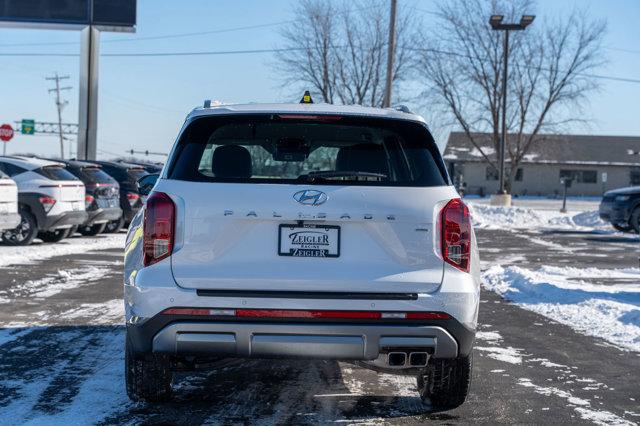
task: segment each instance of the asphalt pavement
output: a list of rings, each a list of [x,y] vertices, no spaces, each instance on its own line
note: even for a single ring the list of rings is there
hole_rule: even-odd
[[[430,422],[437,424],[633,424],[640,423],[640,353],[622,350],[596,337],[590,337],[505,301],[495,294],[483,291],[471,395],[466,403],[456,410],[436,412],[421,403],[412,377],[379,374],[344,362],[272,360],[225,360],[212,371],[180,373],[175,380],[175,401],[165,404],[131,403],[125,396],[123,375],[124,330],[122,324],[121,249],[105,249],[58,257],[0,269],[0,424],[81,424],[322,424],[326,423],[419,424]],[[639,237],[619,234],[552,232],[517,232],[478,230],[478,237],[485,268],[493,264],[579,266],[606,268],[637,267]]]

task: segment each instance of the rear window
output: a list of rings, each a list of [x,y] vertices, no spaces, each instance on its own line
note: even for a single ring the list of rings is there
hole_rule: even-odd
[[[127,170],[127,172],[132,179],[136,181],[142,177],[147,175],[148,174],[149,174],[145,169],[141,168],[131,168]]]
[[[67,170],[64,167],[55,165],[56,166],[46,166],[33,170],[35,172],[49,179],[54,180],[60,181],[65,180],[78,180],[78,178],[72,174]]]
[[[111,183],[115,180],[113,178],[99,167],[83,167],[82,171],[88,178],[95,182],[104,183]]]
[[[270,116],[205,117],[197,119],[183,132],[169,169],[170,179],[209,182],[233,182],[347,185],[404,186],[441,186],[449,183],[440,154],[430,134],[423,124],[408,121],[338,116]]]

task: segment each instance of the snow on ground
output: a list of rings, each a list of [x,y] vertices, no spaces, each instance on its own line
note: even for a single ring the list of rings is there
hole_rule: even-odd
[[[0,267],[16,264],[27,264],[35,261],[39,261],[53,257],[85,252],[89,250],[97,250],[115,248],[124,248],[126,235],[122,233],[118,234],[104,234],[94,237],[71,238],[65,239],[57,243],[50,244],[44,243],[35,243],[29,246],[21,246],[17,247],[0,245]]]
[[[486,205],[468,201],[474,226],[478,228],[491,229],[523,229],[546,228],[569,230],[592,230],[603,232],[615,232],[610,224],[600,219],[597,211],[590,211],[561,213],[556,210],[545,210],[514,206],[508,207]]]
[[[535,271],[516,266],[493,266],[483,273],[483,283],[486,288],[495,292],[524,308],[538,313],[569,326],[582,333],[602,338],[619,347],[640,352],[640,268],[617,269],[579,268],[542,267]],[[630,283],[626,284],[598,285],[588,281],[595,278],[606,283],[607,278]]]
[[[16,296],[42,298],[50,297],[63,291],[68,290],[86,284],[92,283],[101,279],[111,272],[111,268],[87,266],[87,267],[59,270],[43,278],[35,280],[30,280],[10,287],[6,290],[0,290],[0,304],[11,302],[11,296]]]

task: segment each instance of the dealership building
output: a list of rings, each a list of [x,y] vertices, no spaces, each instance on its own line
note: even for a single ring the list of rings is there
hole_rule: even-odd
[[[539,135],[539,141],[535,142],[518,167],[512,191],[512,195],[549,196],[559,196],[563,190],[561,179],[570,178],[572,182],[567,194],[574,196],[600,196],[607,190],[628,186],[640,185],[640,137],[580,135]],[[451,132],[444,153],[444,158],[451,176],[458,187],[464,188],[466,195],[490,195],[498,191],[498,175],[495,169],[489,165],[478,149],[472,145],[464,132]],[[473,134],[475,141],[481,146],[484,153],[494,161],[497,157],[490,134]],[[507,154],[505,168],[510,168]]]

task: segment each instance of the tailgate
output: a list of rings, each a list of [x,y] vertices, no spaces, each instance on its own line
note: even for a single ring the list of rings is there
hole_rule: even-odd
[[[451,187],[411,188],[322,186],[275,184],[243,184],[190,182],[163,180],[156,190],[165,192],[177,201],[177,242],[171,260],[174,277],[178,285],[186,288],[226,290],[359,292],[431,292],[439,287],[443,273],[443,262],[434,249],[433,221],[434,205],[439,201],[456,197]],[[323,191],[328,200],[320,206],[302,205],[293,198],[296,193],[306,189]],[[297,248],[310,248],[311,256],[317,256],[319,247],[321,257],[301,257],[289,255]],[[308,245],[295,245],[301,240]]]

